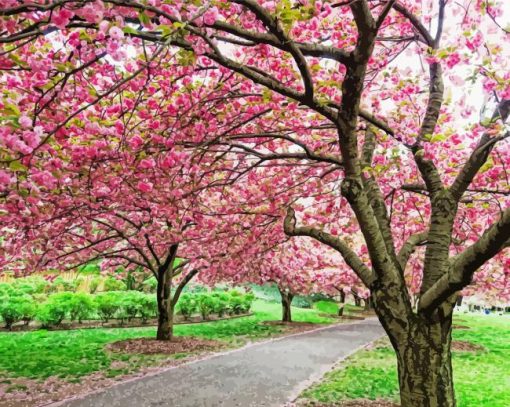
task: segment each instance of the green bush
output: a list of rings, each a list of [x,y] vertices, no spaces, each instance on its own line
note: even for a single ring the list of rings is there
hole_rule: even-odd
[[[243,313],[246,313],[250,311],[252,306],[253,300],[254,302],[255,297],[253,293],[248,293],[243,296],[242,309],[241,309]]]
[[[226,292],[215,292],[211,295],[214,299],[213,312],[217,314],[220,318],[229,313],[229,294]]]
[[[15,280],[12,284],[12,288],[17,291],[30,295],[44,293],[50,284],[47,280],[39,276],[31,276],[33,277],[20,278]]]
[[[126,286],[125,282],[122,281],[112,277],[109,277],[104,280],[103,286],[105,291],[122,291],[126,290]]]
[[[146,323],[148,319],[157,315],[157,297],[153,294],[142,294],[138,299],[140,306],[139,312],[143,323]]]
[[[112,292],[108,292],[96,294],[94,300],[97,312],[101,319],[105,322],[114,317],[117,312],[121,309],[122,305],[122,298],[118,292],[110,291]],[[119,293],[124,294],[124,291]]]
[[[12,329],[12,325],[23,320],[27,326],[32,319],[33,319],[36,313],[37,305],[31,296],[26,294],[11,292],[11,296],[4,296],[0,297],[0,315],[4,322],[7,329]]]
[[[216,298],[210,294],[206,293],[202,293],[196,295],[197,308],[203,320],[209,319],[209,315],[212,313],[215,307],[215,303],[217,302]]]
[[[86,293],[73,293],[70,299],[69,310],[69,316],[71,321],[75,321],[78,320],[80,324],[84,319],[89,318],[96,310],[95,304],[91,295]]]
[[[197,310],[197,306],[194,294],[184,293],[179,298],[177,306],[178,310],[183,316],[185,320],[188,320],[192,314]]]
[[[144,292],[152,293],[156,293],[157,289],[158,282],[156,278],[155,277],[151,277],[143,282],[142,284],[142,288]]]
[[[70,281],[65,279],[61,276],[58,276],[49,286],[47,291],[51,293],[60,292],[72,291],[76,291],[77,287],[75,280],[74,281]]]
[[[312,300],[310,298],[302,296],[295,296],[292,303],[293,306],[301,308],[312,308],[313,304]]]
[[[51,327],[58,327],[62,322],[70,313],[73,308],[73,298],[75,294],[68,292],[63,292],[59,293],[56,293],[49,296],[47,301],[40,307],[35,318],[46,328]]]
[[[235,290],[231,290],[229,293],[229,304],[230,314],[235,314],[237,315],[242,313],[244,308],[243,305],[243,296],[239,291]]]

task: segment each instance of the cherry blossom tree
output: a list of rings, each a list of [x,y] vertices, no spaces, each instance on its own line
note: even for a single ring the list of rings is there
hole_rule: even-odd
[[[289,236],[308,236],[337,251],[370,291],[378,316],[391,341],[397,356],[402,406],[455,406],[450,349],[453,308],[459,292],[470,284],[476,271],[488,263],[481,273],[490,273],[496,263],[508,268],[504,251],[510,238],[510,216],[507,167],[509,160],[507,120],[510,110],[508,31],[504,25],[503,3],[479,1],[305,1],[259,2],[252,0],[194,2],[82,1],[64,0],[39,4],[12,0],[2,8],[2,43],[7,44],[1,65],[14,72],[8,86],[29,89],[37,99],[38,79],[46,86],[56,71],[57,82],[83,65],[78,46],[91,51],[88,63],[102,53],[116,60],[129,59],[129,49],[149,49],[138,69],[144,72],[170,49],[184,66],[221,66],[253,82],[244,89],[257,95],[250,107],[266,122],[266,131],[253,133],[248,125],[193,144],[220,156],[235,151],[245,157],[230,175],[232,181],[249,172],[256,183],[268,161],[294,163],[289,172],[308,165],[311,175],[302,187],[303,199],[291,201],[283,226]],[[38,109],[26,111],[17,107],[18,97],[12,90],[2,107],[8,125],[2,128],[2,161],[8,165],[0,177],[4,190],[12,187],[20,160],[64,128],[85,105],[64,98],[58,105],[60,128],[43,119]],[[36,53],[33,45],[66,43],[61,53]],[[51,74],[30,75],[42,67],[50,67]],[[408,288],[417,296],[417,307],[413,307]],[[131,80],[126,69],[118,84]],[[16,82],[17,77],[28,78],[25,84]],[[274,188],[281,187],[285,180],[279,179]],[[71,67],[56,66],[69,60]]]

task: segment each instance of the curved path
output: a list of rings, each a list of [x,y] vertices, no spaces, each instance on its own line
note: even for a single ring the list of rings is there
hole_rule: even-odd
[[[100,392],[58,404],[67,407],[217,407],[281,406],[296,396],[314,380],[318,379],[337,362],[362,346],[381,336],[384,332],[376,319],[368,319],[360,322],[337,325],[254,344],[232,351],[170,369],[155,375],[120,384]]]

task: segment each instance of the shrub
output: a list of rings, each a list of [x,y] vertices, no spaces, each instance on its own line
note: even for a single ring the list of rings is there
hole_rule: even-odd
[[[136,291],[125,291],[121,296],[120,300],[121,308],[120,312],[122,317],[127,318],[128,322],[129,321],[137,316],[141,312],[142,304],[142,299],[140,298],[144,296],[143,293]]]
[[[157,290],[158,281],[157,280],[155,277],[151,277],[143,282],[142,284],[142,288],[144,292],[153,293],[155,293]]]
[[[203,320],[207,320],[214,309],[216,300],[213,296],[207,293],[202,293],[204,294],[198,294],[196,298],[197,298],[197,308],[201,315]]]
[[[121,302],[121,297],[119,296],[119,292],[110,292],[100,293],[95,296],[95,304],[97,312],[100,317],[104,322],[108,322],[120,309],[122,305]]]
[[[65,292],[50,295],[47,300],[39,309],[35,318],[40,321],[43,327],[59,326],[62,322],[70,313],[73,307],[73,293]]]
[[[188,320],[190,317],[196,310],[197,305],[194,296],[191,294],[185,293],[180,296],[177,306],[179,311],[183,316],[185,320]]]
[[[293,306],[301,308],[312,308],[313,304],[313,302],[308,297],[300,296],[295,296],[292,303]]]
[[[151,294],[142,294],[138,300],[140,303],[140,316],[142,319],[142,323],[146,323],[148,319],[157,315],[157,299],[155,295]]]
[[[253,302],[255,297],[253,293],[247,293],[242,297],[243,299],[241,306],[241,309],[243,313],[246,313],[250,311]]]
[[[26,325],[34,318],[36,311],[36,304],[31,296],[21,293],[21,295],[4,296],[0,298],[0,315],[5,323],[5,327],[10,330],[13,324],[20,321],[24,321]]]
[[[241,293],[239,291],[235,290],[231,290],[229,293],[229,302],[230,314],[241,314],[243,309],[243,297]]]
[[[73,293],[70,299],[69,312],[70,320],[73,321],[78,320],[80,324],[84,319],[91,317],[90,316],[95,310],[95,304],[91,295],[86,293]]]
[[[213,312],[217,314],[218,314],[219,317],[222,317],[229,312],[229,297],[228,293],[224,292],[216,292],[211,295],[215,299],[213,308]]]
[[[104,281],[103,285],[104,289],[104,291],[122,291],[126,290],[126,284],[122,281],[112,277],[107,277]]]
[[[12,288],[17,291],[30,295],[44,293],[50,283],[42,277],[38,276],[34,276],[32,277],[20,278],[15,280],[12,284]]]

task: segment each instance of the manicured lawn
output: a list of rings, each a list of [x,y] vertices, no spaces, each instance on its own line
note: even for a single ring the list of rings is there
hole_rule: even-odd
[[[459,407],[510,407],[510,317],[484,316],[472,316],[462,315],[456,318],[455,324],[470,326],[469,330],[454,329],[454,340],[467,341],[484,346],[487,350],[475,353],[461,352],[454,352],[453,359],[456,394]],[[395,356],[392,349],[385,343],[370,350],[363,350],[350,357],[342,367],[326,375],[322,382],[311,387],[302,394],[304,398],[324,402],[336,402],[343,399],[365,398],[372,399],[386,399],[398,402],[398,388]]]
[[[322,300],[314,303],[314,308],[325,314],[338,315],[339,307],[338,303],[334,301],[326,300]],[[363,311],[363,307],[356,306],[351,304],[344,304],[344,314],[348,315],[356,312]]]
[[[139,328],[88,329],[68,331],[37,331],[22,333],[0,333],[0,381],[10,377],[24,377],[36,379],[43,379],[53,375],[73,381],[82,376],[98,371],[103,371],[112,376],[129,372],[125,369],[121,370],[111,368],[113,361],[129,362],[130,370],[135,370],[142,365],[149,365],[170,356],[153,355],[149,356],[112,353],[105,351],[104,346],[109,343],[125,339],[143,337],[155,337],[156,327]],[[281,315],[281,305],[258,300],[254,302],[253,316],[223,321],[175,326],[175,334],[182,336],[195,336],[203,338],[221,340],[235,346],[252,339],[267,337],[280,332],[283,328],[279,326],[265,325],[260,322],[279,319]],[[318,310],[293,308],[293,316],[296,321],[323,323],[331,322],[332,319],[320,317]]]

